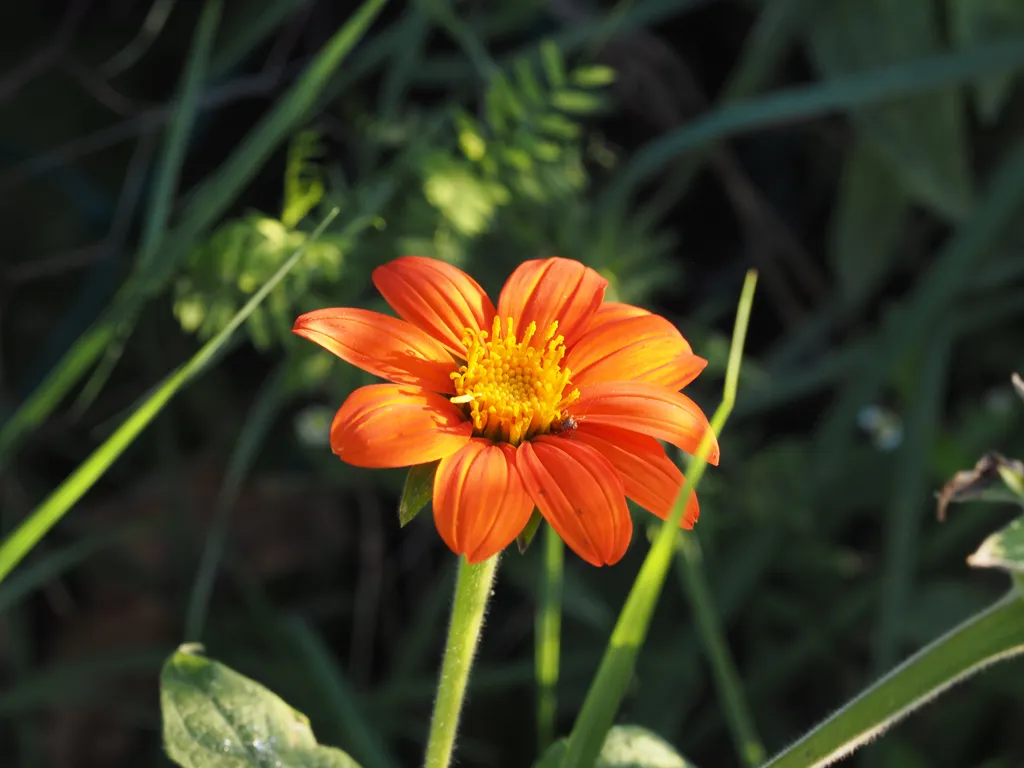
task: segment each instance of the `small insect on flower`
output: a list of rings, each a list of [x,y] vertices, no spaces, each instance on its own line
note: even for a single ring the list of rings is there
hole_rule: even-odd
[[[553,427],[552,433],[556,434],[569,431],[575,431],[579,426],[577,421],[570,415]]]

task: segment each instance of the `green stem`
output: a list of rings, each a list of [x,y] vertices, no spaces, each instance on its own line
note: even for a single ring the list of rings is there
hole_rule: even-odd
[[[458,723],[469,676],[496,570],[499,556],[497,555],[481,563],[470,565],[461,557],[457,578],[448,636],[431,724],[425,763],[426,768],[448,768],[452,756]]]
[[[682,530],[677,536],[678,544],[676,561],[681,581],[689,597],[698,630],[711,665],[715,683],[735,745],[745,765],[753,767],[761,764],[765,758],[765,750],[757,732],[745,698],[739,676],[724,636],[703,569],[702,551],[696,534]]]
[[[535,652],[536,676],[538,687],[537,717],[539,754],[544,754],[554,737],[557,706],[557,684],[559,676],[560,634],[563,580],[564,542],[550,526],[544,526],[544,580],[536,622]]]
[[[992,663],[1024,652],[1024,604],[1019,589],[1015,589],[990,608],[972,617],[917,653],[769,762],[763,768],[818,768],[832,764],[879,735],[901,718],[923,705],[956,683]]]

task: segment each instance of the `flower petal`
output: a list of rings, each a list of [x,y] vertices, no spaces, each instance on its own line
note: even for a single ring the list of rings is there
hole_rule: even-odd
[[[563,433],[567,439],[588,445],[599,451],[621,475],[626,496],[662,519],[667,518],[684,482],[684,476],[676,465],[667,456],[663,447],[655,438],[617,427],[585,421],[574,431]],[[699,506],[696,495],[691,493],[681,523],[683,529],[692,529],[699,516]]]
[[[515,449],[509,443],[495,444],[488,440],[474,437],[456,453],[441,460],[435,478],[433,493],[433,514],[439,534],[453,552],[465,555],[469,563],[481,562],[507,547],[526,526],[534,508],[534,502],[526,492],[515,466]]]
[[[332,424],[330,438],[332,449],[345,463],[368,468],[385,468],[410,466],[442,459],[456,452],[471,439],[472,425],[458,408],[443,396],[419,387],[390,384],[376,384],[359,388],[352,392],[338,411]]]
[[[547,259],[525,261],[510,275],[501,292],[498,304],[498,313],[502,318],[513,317],[517,335],[532,321],[537,325],[537,340],[542,339],[545,331],[552,321],[558,321],[558,333],[569,340],[589,322],[601,304],[608,281],[592,269],[576,261],[557,257]]]
[[[543,516],[570,548],[586,561],[596,566],[615,563],[624,555],[632,535],[632,523],[625,500],[622,479],[608,460],[591,446],[554,436],[542,436],[518,446],[516,464],[526,489]]]
[[[296,320],[293,332],[318,344],[342,359],[370,373],[398,384],[409,384],[448,394],[454,393],[454,386],[449,375],[456,370],[454,361],[444,346],[421,330],[403,320],[368,310],[352,308],[331,308],[305,313]]]
[[[475,330],[489,330],[495,314],[494,304],[476,281],[457,267],[440,260],[417,256],[403,256],[373,270],[372,279],[379,292],[398,315],[424,331],[458,356],[465,358],[466,350],[463,341],[466,327]]]
[[[587,325],[585,331],[590,332],[607,323],[616,322],[624,319],[652,314],[648,310],[621,302],[603,302],[593,317]]]
[[[569,412],[577,423],[607,424],[645,434],[670,443],[691,454],[695,453],[703,435],[711,430],[708,420],[697,404],[681,393],[648,382],[606,382],[580,388],[580,398],[568,408]],[[713,436],[713,443],[708,458],[710,464],[717,466],[720,454],[717,438]]]
[[[596,326],[592,323],[566,355],[565,364],[572,373],[572,384],[578,387],[609,381],[645,381],[677,391],[693,381],[707,364],[706,360],[693,354],[690,346],[675,326],[661,316],[648,313],[604,322]]]

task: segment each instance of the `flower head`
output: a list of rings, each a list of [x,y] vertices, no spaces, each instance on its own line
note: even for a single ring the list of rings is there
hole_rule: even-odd
[[[476,282],[452,264],[408,255],[375,269],[372,281],[400,318],[360,309],[323,309],[299,316],[293,331],[387,382],[356,389],[339,409],[331,428],[331,448],[345,462],[367,468],[401,467],[439,461],[433,491],[434,523],[447,546],[473,563],[484,560],[508,546],[524,529],[535,507],[568,545],[586,561],[596,565],[616,563],[626,551],[633,531],[625,497],[665,519],[685,479],[658,441],[666,441],[692,454],[710,427],[701,409],[680,391],[706,367],[671,322],[635,306],[603,301],[607,281],[592,269],[566,258],[525,261],[509,277],[495,306]],[[682,525],[691,529],[700,511],[692,494]],[[718,464],[717,441],[708,460]]]

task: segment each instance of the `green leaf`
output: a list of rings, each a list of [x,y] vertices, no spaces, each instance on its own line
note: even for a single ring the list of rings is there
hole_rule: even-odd
[[[606,100],[600,96],[586,91],[566,89],[561,89],[552,93],[551,98],[552,105],[566,113],[582,115],[589,115],[600,111],[606,107]]]
[[[916,199],[950,218],[960,218],[967,212],[973,195],[961,98],[955,89],[910,94],[898,101],[863,109],[854,113],[854,119],[866,138],[888,161],[906,188]],[[941,52],[942,44],[932,0],[835,0],[822,5],[809,29],[812,53],[819,68],[828,79],[919,59]]]
[[[536,77],[532,63],[526,58],[519,58],[513,63],[517,84],[520,91],[529,103],[535,107],[542,107],[546,102],[545,93]]]
[[[543,518],[539,511],[535,508],[532,513],[531,517],[523,531],[516,537],[517,546],[520,554],[525,554],[538,530]]]
[[[207,368],[211,361],[217,357],[239,327],[298,262],[306,250],[301,246],[292,256],[232,318],[219,334],[204,345],[196,354],[155,389],[104,443],[100,446],[12,532],[0,544],[0,582],[4,579],[46,534],[97,481],[124,452],[179,391]],[[316,240],[338,213],[336,207],[310,236],[310,242]]]
[[[553,88],[560,88],[566,84],[566,75],[563,55],[557,43],[550,39],[545,39],[540,46],[541,61],[549,82]]]
[[[1019,517],[1004,528],[986,538],[978,549],[968,558],[967,562],[974,567],[998,568],[1015,573],[1024,573],[1024,517]]]
[[[693,764],[680,756],[670,744],[655,733],[639,726],[625,725],[613,727],[608,734],[595,768],[693,768]]]
[[[831,224],[829,258],[842,295],[848,302],[864,299],[896,265],[895,254],[909,210],[909,199],[891,169],[865,141],[856,141],[847,155],[835,211]]]
[[[292,708],[269,690],[223,665],[198,655],[200,647],[194,645],[182,647],[167,660],[161,675],[161,703],[164,745],[170,758],[184,768],[233,768],[281,766],[292,768],[359,768],[358,764],[342,751],[318,745],[306,717]]]
[[[640,726],[624,725],[611,728],[606,737],[600,754],[593,768],[694,768],[693,764],[678,754],[673,746],[656,734]],[[558,768],[567,748],[567,739],[562,739],[552,744],[534,768]]]
[[[323,156],[325,149],[318,133],[312,130],[304,130],[297,134],[290,142],[284,182],[284,202],[281,219],[285,227],[291,229],[297,226],[308,213],[322,200],[325,190],[324,173],[317,161]]]
[[[579,125],[563,115],[554,112],[542,115],[537,118],[537,125],[543,132],[556,138],[571,140],[578,138],[581,133],[581,129]]]
[[[1024,4],[1017,0],[948,0],[949,19],[952,41],[960,48],[968,48],[1024,32]],[[988,124],[995,121],[1011,93],[1014,75],[1007,72],[993,75],[980,80],[973,87],[973,95],[979,116]]]
[[[411,467],[407,475],[399,505],[399,515],[400,525],[403,527],[413,520],[432,498],[435,474],[440,461],[429,462]]]
[[[582,88],[597,88],[609,85],[616,80],[616,73],[614,69],[610,67],[601,65],[592,65],[577,68],[572,72],[571,79],[572,83]]]

